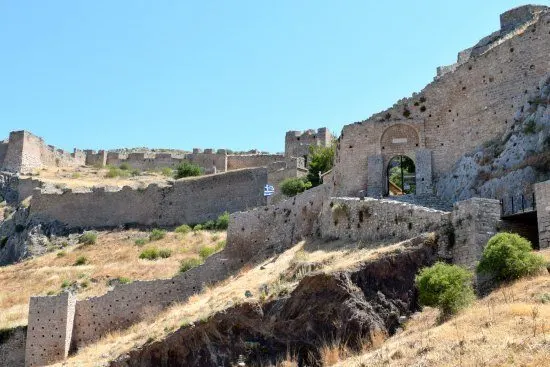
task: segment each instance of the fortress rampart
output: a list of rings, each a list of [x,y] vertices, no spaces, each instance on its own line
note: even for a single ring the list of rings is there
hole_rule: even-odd
[[[526,24],[519,22],[526,17],[517,17],[518,21],[503,22],[504,28],[511,24],[522,29],[511,36],[495,40],[483,53],[470,57],[454,70],[441,76],[412,97],[401,100],[389,109],[374,115],[367,120],[344,126],[338,143],[333,178],[336,196],[355,195],[366,188],[370,195],[376,196],[384,194],[387,177],[387,166],[390,159],[397,155],[407,155],[416,163],[417,183],[423,183],[425,192],[416,193],[431,193],[439,175],[449,170],[460,157],[493,138],[500,137],[513,123],[513,117],[516,109],[524,105],[528,93],[537,87],[541,77],[550,70],[550,36],[550,13],[545,6],[542,12],[533,14],[531,22]],[[525,10],[520,7],[504,17],[511,19]],[[420,152],[422,156],[420,164],[416,161]]]
[[[333,137],[329,130],[325,127],[314,130],[312,129],[304,131],[288,131],[285,136],[285,157],[302,157],[307,159],[309,152],[309,146],[328,146],[332,143]]]
[[[143,189],[135,189],[128,187],[114,189],[104,188],[66,190],[48,189],[54,191],[35,190],[30,205],[30,216],[46,221],[58,221],[70,228],[90,228],[113,227],[122,225],[173,226],[185,223],[200,223],[215,218],[225,211],[233,212],[263,205],[267,202],[263,194],[263,188],[267,181],[267,170],[262,168],[235,171],[201,177],[176,180],[172,185],[162,186],[152,184]]]
[[[60,167],[67,167],[84,165],[86,161],[86,157],[85,152],[75,149],[73,153],[69,153],[50,145],[46,145],[42,138],[36,136],[26,131],[16,131],[11,132],[8,140],[0,144],[0,168],[7,171],[18,172],[31,172],[36,169],[39,169],[45,166]]]

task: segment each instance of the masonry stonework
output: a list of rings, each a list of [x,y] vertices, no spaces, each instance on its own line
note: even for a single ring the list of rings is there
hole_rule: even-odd
[[[538,81],[550,68],[550,36],[550,12],[545,6],[542,12],[530,14],[530,23],[522,23],[526,16],[518,16],[517,21],[505,21],[503,27],[513,23],[517,28],[511,33],[502,32],[486,46],[481,54],[469,57],[452,72],[446,73],[429,84],[419,93],[398,102],[392,108],[374,115],[367,120],[348,125],[343,128],[337,147],[333,177],[336,196],[356,195],[361,190],[369,190],[370,184],[378,188],[380,179],[369,179],[369,157],[382,155],[386,164],[388,157],[394,154],[404,154],[415,160],[415,147],[431,151],[433,184],[441,174],[449,170],[460,157],[489,140],[501,135],[512,122],[515,110],[524,104],[528,93],[538,86]],[[512,19],[519,12],[530,10],[518,9],[504,17]],[[387,181],[385,166],[381,171],[383,176],[382,181]],[[422,189],[429,190],[428,185]]]
[[[200,223],[216,218],[225,211],[234,212],[267,204],[262,190],[267,182],[267,168],[255,168],[199,177],[176,180],[173,184],[164,186],[153,184],[144,189],[134,189],[128,186],[111,190],[104,187],[88,189],[74,189],[48,191],[42,190],[35,190],[30,203],[30,216],[46,221],[57,221],[69,228],[91,228],[114,227],[122,225],[173,226],[185,223]]]
[[[48,364],[52,361],[60,360],[66,358],[68,354],[72,336],[74,315],[76,301],[76,297],[69,293],[62,293],[61,295],[54,297],[47,296],[43,297],[31,297],[29,307],[29,326],[27,330],[25,361],[25,366],[40,366]]]
[[[550,181],[546,181],[539,183],[535,184],[535,195],[537,211],[538,233],[539,248],[541,249],[550,248]]]

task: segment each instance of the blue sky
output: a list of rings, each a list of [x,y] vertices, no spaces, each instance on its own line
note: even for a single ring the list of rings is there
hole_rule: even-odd
[[[524,2],[508,0],[416,1],[299,1],[295,0],[261,1],[182,1],[102,1],[48,1],[0,0],[0,136],[7,137],[8,131],[25,129],[43,137],[49,143],[65,149],[131,147],[140,146],[187,149],[195,147],[246,150],[253,148],[275,152],[284,150],[284,132],[325,126],[338,133],[344,125],[364,119],[422,88],[432,80],[437,66],[453,63],[458,52],[499,28],[499,14]]]

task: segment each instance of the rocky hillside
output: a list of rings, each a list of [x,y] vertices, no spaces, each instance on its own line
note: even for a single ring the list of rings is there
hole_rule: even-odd
[[[541,80],[535,92],[528,96],[527,102],[507,122],[507,131],[503,136],[487,142],[476,150],[462,157],[448,173],[438,178],[436,188],[438,194],[444,199],[452,202],[476,196],[495,198],[508,198],[514,195],[518,203],[522,194],[526,195],[526,199],[530,201],[531,187],[533,183],[550,179],[550,110],[548,106],[550,102],[550,74]]]

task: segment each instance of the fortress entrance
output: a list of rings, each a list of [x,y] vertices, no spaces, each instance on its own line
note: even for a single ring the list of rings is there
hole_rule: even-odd
[[[387,167],[386,178],[387,176],[386,195],[391,196],[410,194],[416,194],[416,168],[413,160],[405,155],[398,155],[390,159]]]

